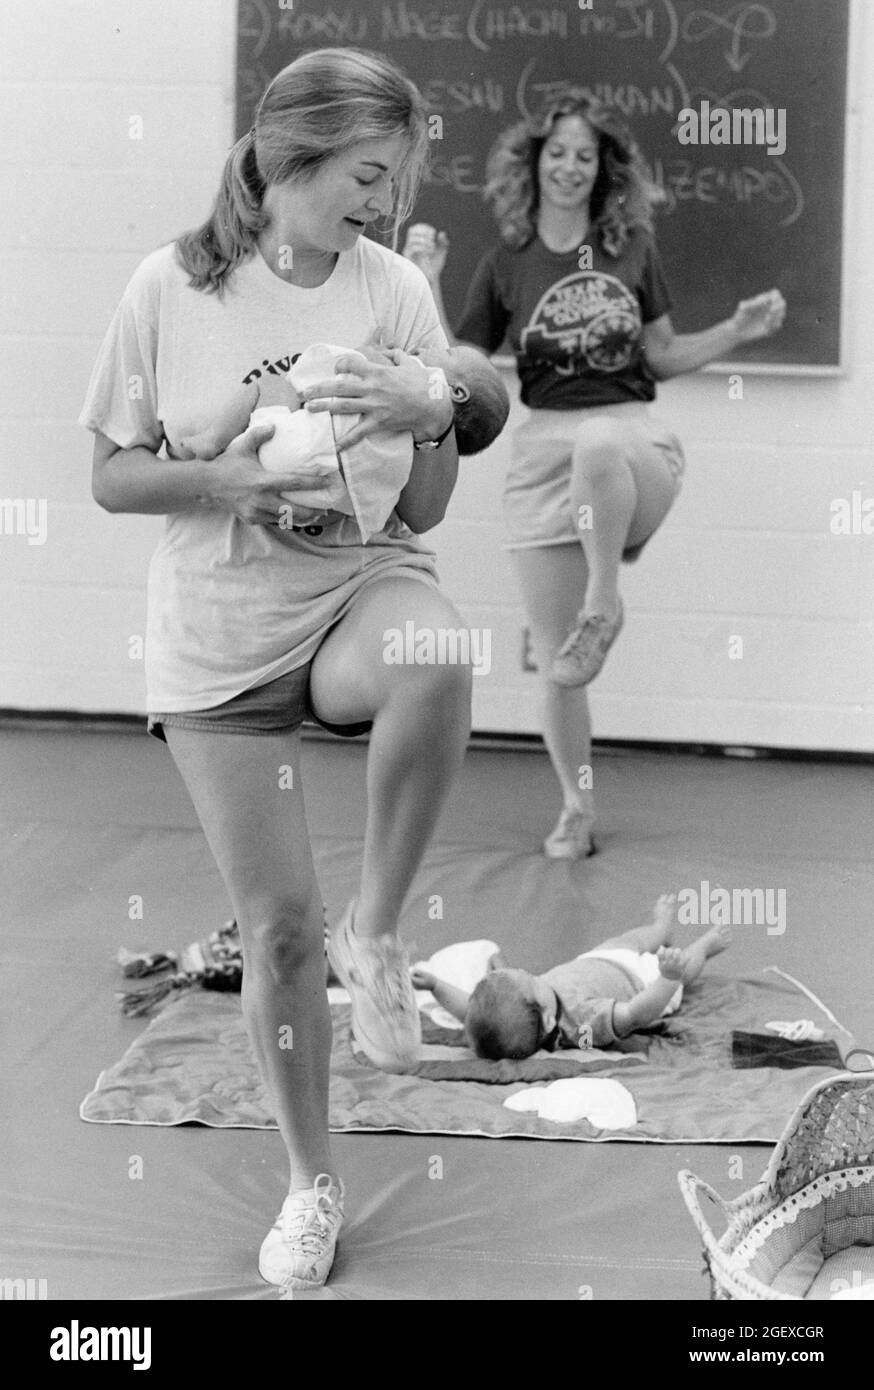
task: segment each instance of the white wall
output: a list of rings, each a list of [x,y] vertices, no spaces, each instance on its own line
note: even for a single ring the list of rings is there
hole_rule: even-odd
[[[39,0],[5,10],[0,58],[0,118],[7,135],[2,160],[8,217],[2,235],[4,383],[0,498],[47,498],[47,543],[31,546],[23,535],[0,535],[0,707],[142,713],[143,665],[129,656],[130,638],[143,632],[146,565],[162,522],[156,518],[108,516],[90,498],[90,438],[74,424],[95,352],[124,283],[141,256],[206,214],[233,126],[235,3],[225,0],[70,0],[62,6]],[[689,466],[681,502],[638,564],[624,569],[627,628],[591,695],[598,736],[857,750],[874,748],[874,537],[831,535],[829,503],[858,489],[874,497],[871,405],[874,393],[874,18],[862,4],[856,18],[849,126],[846,376],[835,378],[744,374],[744,400],[729,401],[726,376],[706,373],[670,383],[660,390],[660,411],[672,418],[685,443]],[[493,672],[475,680],[475,728],[506,731],[538,729],[536,677],[520,670],[522,615],[501,541],[500,497],[507,435],[484,457],[465,464],[448,520],[433,534],[445,587],[472,624],[493,629]],[[728,659],[731,636],[743,638],[743,660]],[[129,138],[134,116],[143,119],[143,140]]]

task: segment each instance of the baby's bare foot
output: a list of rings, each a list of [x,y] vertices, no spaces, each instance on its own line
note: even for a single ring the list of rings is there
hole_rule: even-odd
[[[662,894],[656,902],[653,912],[653,923],[662,929],[665,945],[671,945],[677,922],[677,894]]]
[[[705,947],[708,958],[724,951],[733,942],[733,934],[731,926],[727,924],[713,926],[700,940]]]

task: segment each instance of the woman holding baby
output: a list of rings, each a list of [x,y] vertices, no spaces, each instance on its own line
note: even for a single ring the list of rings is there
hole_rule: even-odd
[[[357,1040],[380,1066],[403,1068],[415,1057],[420,1029],[406,956],[396,934],[400,909],[463,754],[469,729],[470,671],[462,665],[393,665],[383,661],[384,633],[410,620],[419,628],[458,628],[461,619],[437,588],[433,555],[417,537],[442,519],[458,473],[452,400],[410,354],[447,348],[431,292],[421,270],[361,233],[381,214],[399,222],[411,209],[428,146],[426,116],[419,93],[392,64],[376,56],[340,49],[306,53],[276,76],[260,101],[254,125],[229,154],[213,213],[203,226],[148,256],[133,275],[101,349],[80,420],[95,433],[93,492],[106,511],[165,514],[166,528],[150,566],[147,653],[149,730],[169,744],[228,890],[244,950],[243,1008],[250,1037],[290,1159],[289,1194],[261,1249],[259,1267],[266,1280],[292,1289],[318,1286],[331,1268],[344,1197],[328,1143],[328,1085],[331,1025],[326,995],[322,906],[305,819],[299,760],[300,725],[308,716],[343,734],[371,729],[367,768],[368,808],[360,891],[331,937],[331,961],[351,992]],[[359,418],[344,435],[344,450],[381,431],[410,431],[408,477],[384,526],[365,546],[354,516],[330,510],[319,524],[295,524],[295,494],[333,483],[326,466],[268,473],[257,457],[273,426],[245,426],[252,408],[284,403],[274,392],[289,363],[315,343],[366,344],[382,332],[395,349],[390,361],[352,359],[304,392],[310,408]]]
[[[508,537],[542,681],[544,737],[564,800],[559,820],[543,847],[550,858],[573,859],[593,853],[594,802],[591,787],[591,728],[587,691],[623,625],[619,578],[621,562],[636,560],[675,502],[684,470],[683,448],[672,429],[652,412],[656,381],[692,371],[780,328],[787,307],[777,290],[740,303],[731,318],[695,334],[675,334],[669,314],[670,302],[652,232],[653,194],[631,135],[611,111],[572,91],[536,120],[515,125],[499,138],[488,160],[486,195],[498,223],[501,243],[483,257],[470,285],[456,337],[494,354],[508,336],[515,356],[527,418],[514,432],[503,500]],[[449,240],[420,223],[409,230],[404,253],[425,270],[449,335],[439,286]]]

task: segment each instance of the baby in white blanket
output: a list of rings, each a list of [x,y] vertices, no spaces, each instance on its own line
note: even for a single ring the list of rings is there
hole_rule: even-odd
[[[392,350],[371,349],[361,352],[327,344],[316,344],[305,350],[286,374],[288,405],[261,406],[252,412],[250,424],[272,423],[275,434],[260,447],[258,456],[263,468],[278,472],[301,471],[308,468],[328,473],[328,481],[316,487],[281,494],[295,507],[303,510],[307,525],[333,512],[355,517],[365,542],[383,529],[411,473],[414,440],[409,432],[373,432],[344,451],[343,441],[359,423],[361,416],[301,410],[302,392],[331,376],[339,357],[399,363],[411,355]],[[487,447],[502,429],[509,409],[506,391],[495,369],[477,349],[461,346],[442,351],[426,351],[410,357],[430,373],[429,391],[450,395],[455,408],[455,428],[459,454],[471,454]]]

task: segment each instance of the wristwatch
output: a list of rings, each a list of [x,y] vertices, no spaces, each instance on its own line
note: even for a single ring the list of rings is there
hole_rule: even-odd
[[[414,449],[418,451],[433,451],[440,447],[455,426],[454,411],[448,427],[435,439],[418,442],[414,439],[413,444]]]

